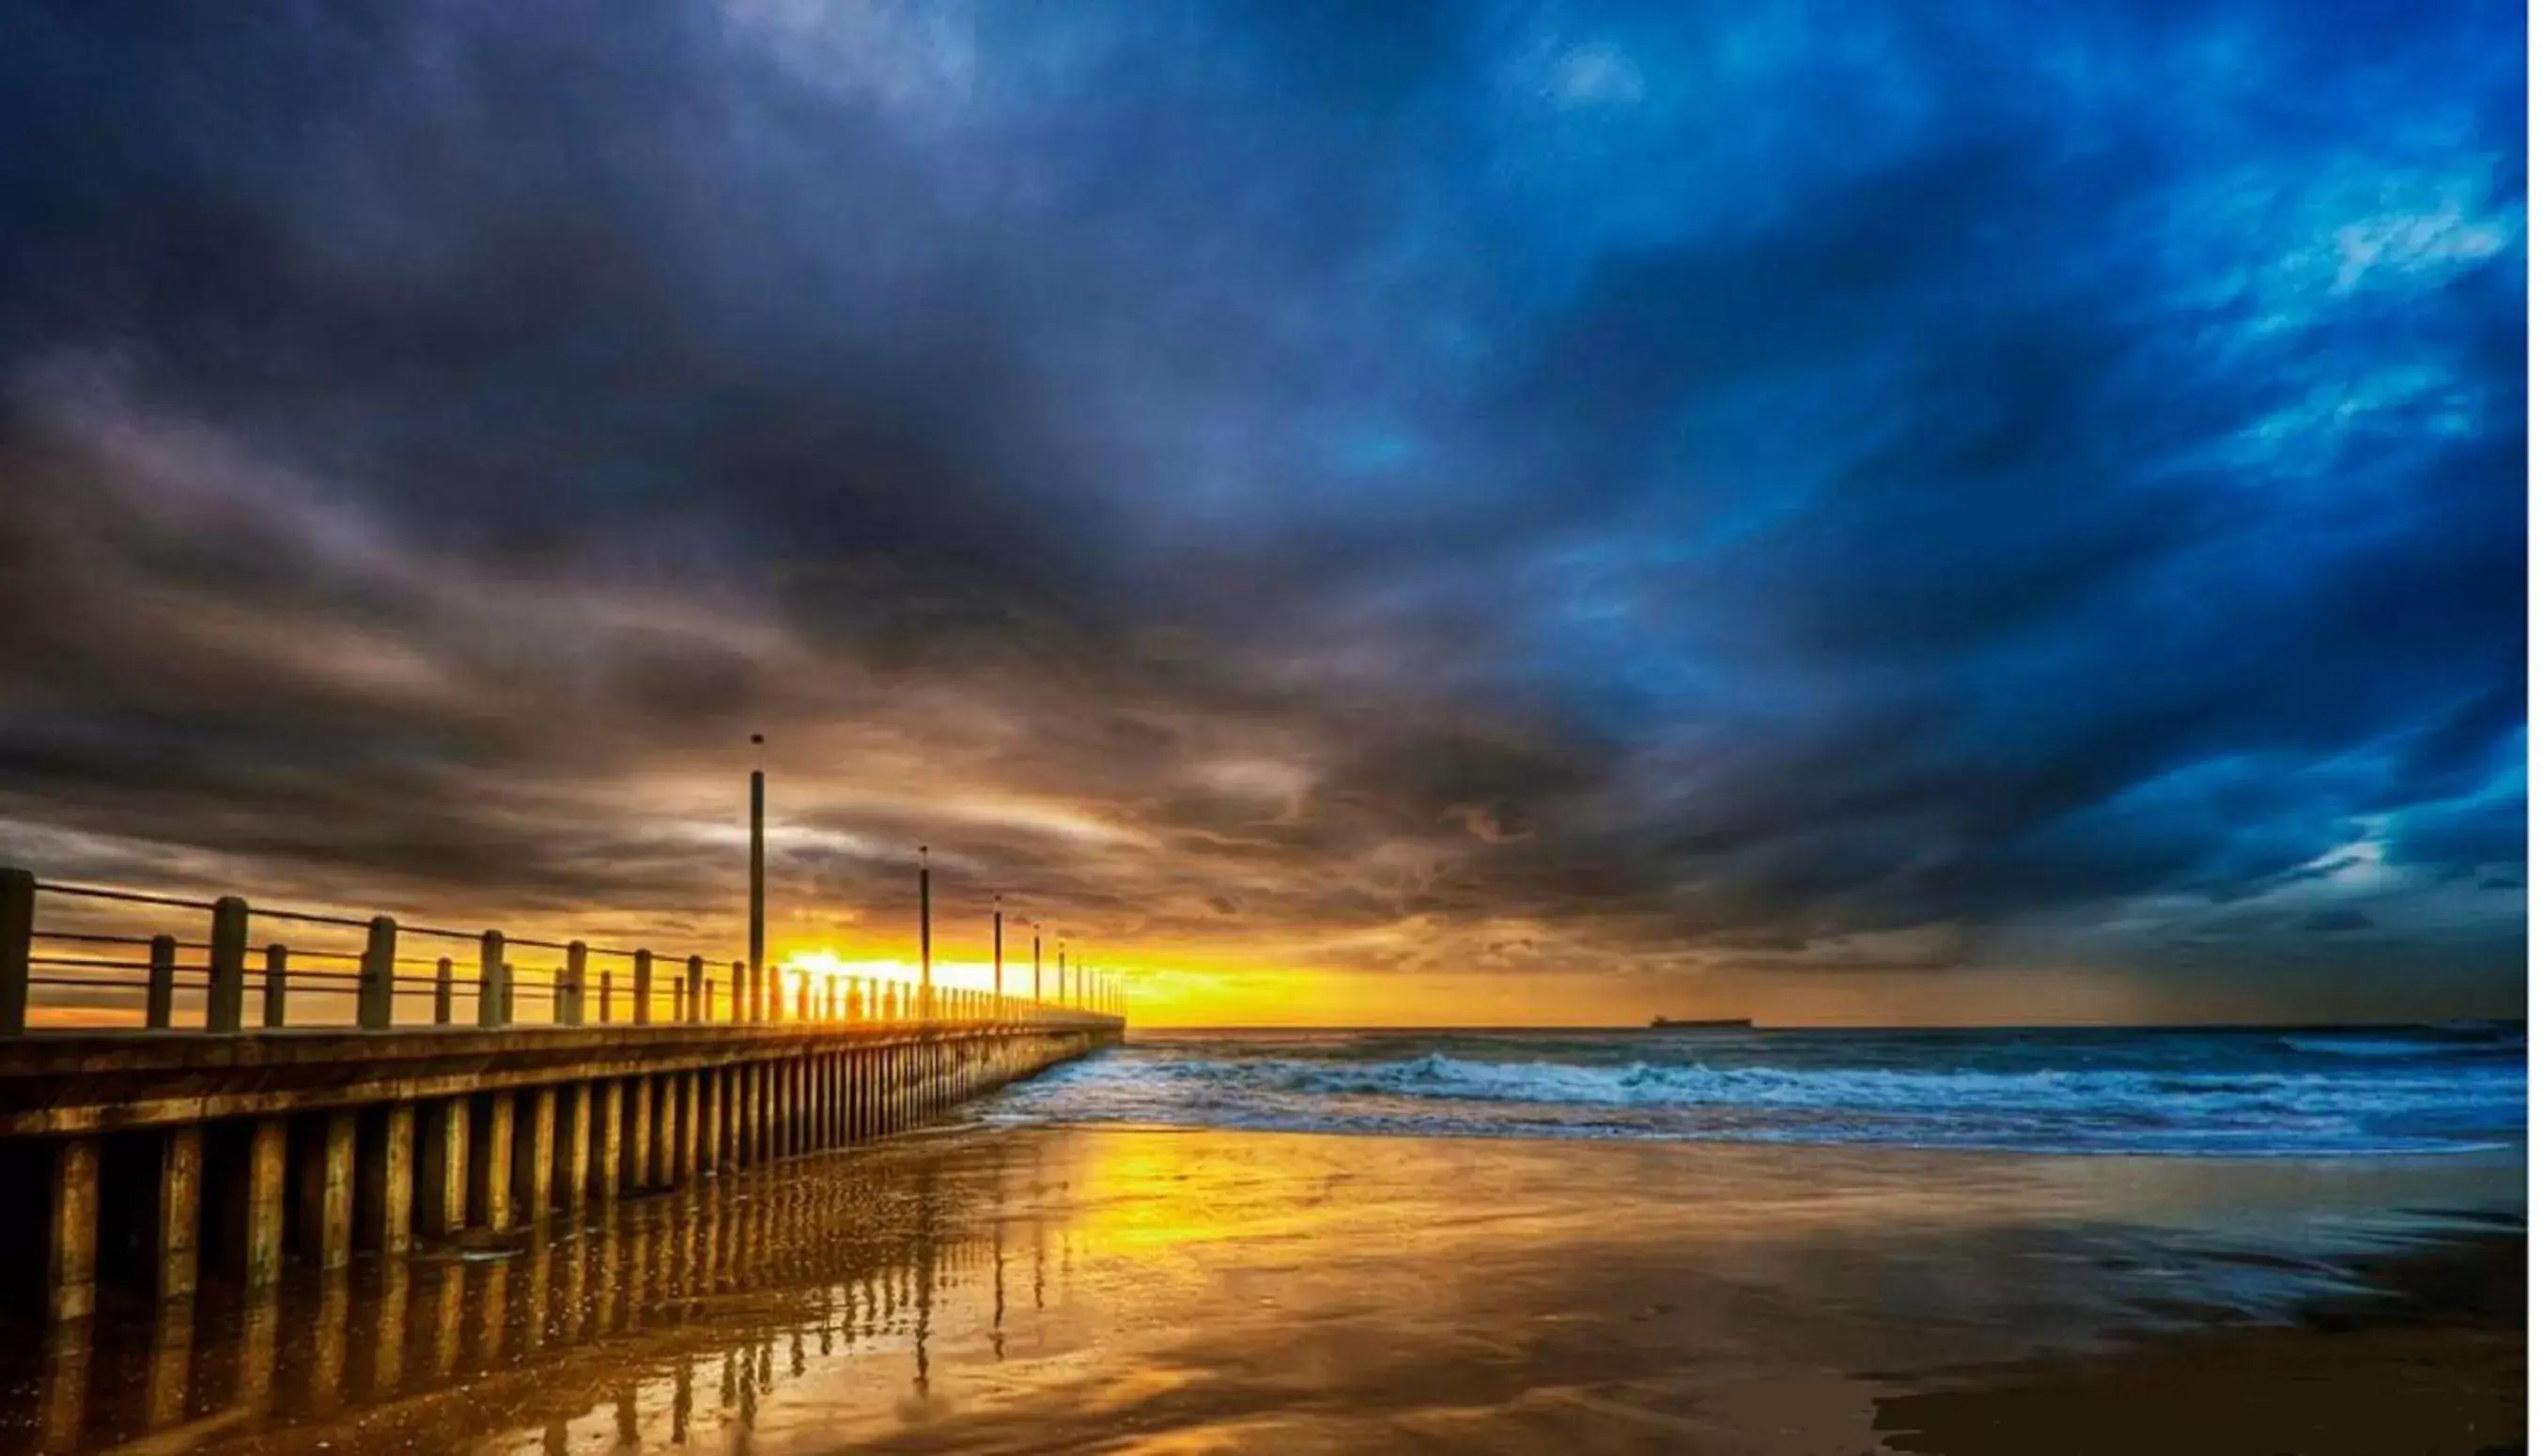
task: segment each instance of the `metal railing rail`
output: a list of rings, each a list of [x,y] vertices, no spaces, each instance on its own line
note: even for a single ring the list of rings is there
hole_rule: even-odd
[[[122,1009],[139,989],[141,1027],[169,1033],[248,1034],[319,1026],[342,1030],[348,997],[352,1029],[389,1032],[466,1024],[492,1031],[623,1024],[680,1026],[732,1023],[1102,1025],[1118,1015],[1087,1005],[941,986],[931,990],[888,978],[751,967],[745,960],[659,957],[654,950],[508,936],[501,930],[467,931],[250,903],[235,894],[206,900],[114,886],[42,881],[26,869],[0,867],[0,1039],[47,1033],[30,1014],[48,1006]],[[39,912],[71,901],[202,915],[202,938],[47,927]],[[360,950],[274,941],[252,947],[252,932],[262,924],[360,933]],[[475,954],[424,956],[400,953],[416,940],[474,944]],[[340,1019],[321,1023],[293,1017],[314,1000]],[[400,1005],[428,1005],[428,1015],[400,1020]],[[200,1019],[179,1026],[180,994]],[[526,951],[554,962],[523,965],[513,958]]]

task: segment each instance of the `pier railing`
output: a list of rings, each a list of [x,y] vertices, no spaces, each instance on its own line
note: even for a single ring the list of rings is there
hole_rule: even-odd
[[[746,960],[463,929],[263,905],[235,895],[199,899],[123,887],[43,881],[24,869],[0,868],[0,1038],[43,1032],[51,1020],[84,1032],[120,1024],[158,1032],[235,1034],[306,1028],[384,1030],[462,1025],[481,1029],[775,1023],[1103,1025],[1118,1017],[1085,1005],[872,976],[749,965]]]

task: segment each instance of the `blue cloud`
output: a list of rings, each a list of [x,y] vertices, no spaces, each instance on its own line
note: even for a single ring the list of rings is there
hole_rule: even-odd
[[[2523,881],[2525,235],[2522,14],[2502,2],[1856,6],[982,3],[968,27],[849,28],[848,12],[754,26],[670,4],[520,18],[452,3],[286,12],[253,29],[34,4],[0,19],[0,128],[30,140],[0,231],[0,338],[4,543],[54,611],[9,662],[52,707],[11,726],[5,789],[31,819],[120,824],[117,794],[164,774],[218,800],[243,782],[236,704],[255,662],[145,704],[115,684],[149,656],[147,624],[57,605],[191,590],[218,600],[219,543],[144,538],[75,508],[113,465],[59,381],[110,373],[116,411],[255,445],[406,549],[494,571],[556,570],[560,600],[645,571],[787,649],[623,645],[575,713],[680,734],[841,709],[805,679],[933,684],[940,693],[859,697],[860,713],[1024,715],[1063,691],[1111,706],[962,771],[1065,791],[1181,850],[1193,924],[1232,901],[1260,920],[1536,920],[1617,956],[2043,922],[2146,932],[2150,905],[2268,901],[2367,855],[2385,897]],[[518,682],[411,582],[283,570],[258,585],[274,613],[361,621],[457,684],[395,722],[415,760],[559,770],[482,709]],[[1275,820],[1177,779],[1180,754],[1276,741],[1297,786]],[[1154,867],[1091,878],[1015,852],[1012,871],[1103,911],[1141,902]],[[360,766],[379,714],[312,702],[287,736]],[[2521,905],[2465,907],[2462,941],[2504,987]],[[2250,920],[2258,941],[2309,934],[2285,915]],[[163,832],[209,837],[235,820],[207,811]],[[310,828],[275,852],[343,853]],[[1416,889],[1357,867],[1414,863]]]

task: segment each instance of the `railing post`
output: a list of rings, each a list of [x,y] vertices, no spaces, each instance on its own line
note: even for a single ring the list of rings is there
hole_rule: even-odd
[[[480,970],[478,984],[478,1025],[489,1030],[506,1025],[507,999],[505,992],[508,967],[504,959],[504,937],[500,931],[488,930],[481,937]]]
[[[433,1021],[436,1026],[447,1026],[452,1022],[454,999],[454,969],[451,958],[441,957],[436,963],[433,996]]]
[[[514,988],[515,978],[513,965],[507,960],[501,965],[501,1025],[508,1027],[515,1023],[514,1002]]]
[[[149,955],[149,977],[145,1000],[145,1027],[165,1031],[173,1026],[173,998],[176,968],[177,941],[173,935],[159,935],[152,938]]]
[[[287,1025],[288,948],[280,943],[270,943],[266,947],[262,1024],[265,1029],[279,1029]]]
[[[244,1005],[246,946],[250,908],[242,897],[226,896],[214,902],[208,956],[209,979],[206,1001],[206,1028],[212,1033],[233,1033],[241,1031]]]
[[[600,996],[598,1020],[601,1024],[608,1024],[612,1017],[613,985],[613,973],[605,967],[600,976]]]
[[[36,879],[32,872],[15,868],[0,869],[0,1035],[15,1035],[25,1033],[31,988]]]
[[[634,955],[633,988],[635,1001],[634,1011],[630,1021],[637,1025],[649,1025],[652,1018],[652,987],[653,957],[650,950],[638,950]]]
[[[357,996],[357,1023],[365,1030],[387,1030],[393,1025],[395,1012],[395,988],[398,931],[394,918],[377,915],[370,923],[360,968]]]
[[[732,963],[732,1017],[734,1022],[740,1023],[749,1020],[744,982],[745,974],[745,961],[736,960]]]
[[[693,955],[687,959],[686,980],[687,1021],[702,1022],[707,1019],[706,1002],[703,995],[704,985],[704,960],[701,955]]]
[[[559,1022],[571,1026],[583,1026],[585,1019],[585,993],[587,973],[587,945],[579,939],[568,945],[564,989],[559,1005]]]

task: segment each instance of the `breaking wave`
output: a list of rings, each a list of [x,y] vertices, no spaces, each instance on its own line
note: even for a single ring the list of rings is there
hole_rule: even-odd
[[[2181,1155],[2350,1156],[2449,1152],[2516,1146],[2524,1136],[2523,1036],[2226,1035],[2150,1032],[2127,1034],[1899,1034],[1765,1033],[1674,1038],[1628,1033],[1588,1035],[1474,1035],[1153,1038],[1021,1087],[994,1111],[1000,1118],[1412,1134],[1898,1144],[1926,1147]]]

